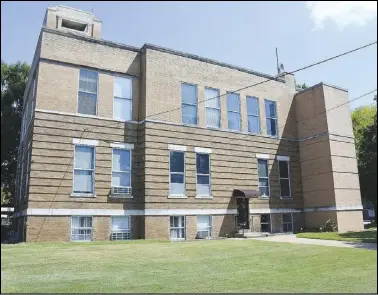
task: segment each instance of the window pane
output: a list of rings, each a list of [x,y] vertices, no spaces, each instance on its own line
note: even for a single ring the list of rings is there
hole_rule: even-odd
[[[292,222],[291,214],[283,214],[283,222]]]
[[[187,124],[197,125],[197,106],[187,105],[188,104],[183,104],[182,107],[182,123]]]
[[[254,97],[247,97],[247,114],[251,115],[255,115],[257,116],[259,115],[258,106],[258,99]]]
[[[252,133],[259,133],[259,118],[254,116],[248,116],[248,131]]]
[[[268,179],[266,178],[259,178],[259,186],[262,187],[268,187],[269,185]]]
[[[220,127],[220,110],[216,109],[212,109],[206,108],[206,123],[207,127],[211,127],[218,128]]]
[[[112,231],[126,231],[130,230],[129,219],[129,217],[127,216],[119,216],[115,217],[112,217]]]
[[[92,171],[79,170],[75,170],[74,173],[74,192],[77,193],[93,193],[93,175]]]
[[[288,162],[286,161],[279,161],[279,165],[280,177],[283,178],[289,178],[288,167]]]
[[[95,115],[96,115],[97,111],[96,110],[97,98],[97,94],[94,94],[82,92],[79,91],[78,104],[78,113],[84,114]]]
[[[211,226],[211,224],[210,219],[211,219],[209,215],[201,215],[197,216],[197,228],[200,229],[206,229]]]
[[[276,119],[267,119],[267,134],[273,136],[277,136],[277,128],[276,121],[277,123]]]
[[[131,174],[127,172],[112,172],[112,186],[115,187],[131,187]]]
[[[240,115],[241,114],[237,113],[228,112],[228,129],[232,130],[236,130],[239,131],[240,129]]]
[[[85,146],[75,146],[75,155],[74,166],[75,168],[86,169],[93,169],[94,167],[94,149],[93,147]]]
[[[266,223],[270,223],[270,215],[268,214],[262,214],[261,217],[261,223],[264,223],[262,222]]]
[[[114,100],[114,117],[115,119],[126,120],[126,121],[131,120],[131,108],[132,110],[131,100],[128,99],[115,97]]]
[[[206,88],[205,91],[205,106],[207,107],[219,109],[220,108],[219,97],[219,90]]]
[[[83,69],[80,69],[79,89],[79,90],[88,92],[97,93],[97,76],[98,78],[97,72],[87,70]]]
[[[209,196],[211,195],[210,186],[209,184],[203,184],[197,183],[197,195],[200,196]]]
[[[209,154],[196,154],[196,163],[197,173],[202,174],[208,174],[210,173],[209,160]]]
[[[113,149],[113,161],[112,159],[113,165],[113,171],[129,171],[131,170],[130,161],[130,150],[117,149]]]
[[[269,188],[267,187],[259,187],[259,190],[262,196],[269,196]]]
[[[182,152],[171,151],[170,154],[170,172],[184,172],[184,153]]]
[[[265,101],[265,105],[266,115],[267,119],[268,117],[272,118],[276,118],[276,103],[272,101]]]
[[[114,84],[114,96],[120,97],[123,98],[131,98],[132,96],[132,79],[123,77],[115,77]]]
[[[178,183],[183,184],[184,182],[184,175],[182,174],[171,174],[170,178],[171,183]]]
[[[290,195],[289,180],[287,179],[280,179],[281,192],[281,196],[284,197],[290,197]]]
[[[195,85],[185,84],[181,84],[181,91],[182,99],[182,103],[193,104],[197,104],[197,100],[196,87]]]
[[[234,93],[228,93],[227,96],[227,110],[230,111],[240,112],[240,108],[239,95]]]
[[[259,177],[268,177],[268,173],[267,160],[263,160],[259,159],[258,162],[258,173]]]
[[[185,195],[185,184],[183,183],[172,183],[171,181],[170,186],[170,194],[173,195]]]

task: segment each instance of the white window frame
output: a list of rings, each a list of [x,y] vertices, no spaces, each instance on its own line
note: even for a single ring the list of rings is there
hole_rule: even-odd
[[[291,190],[290,171],[290,161],[284,160],[278,160],[278,170],[280,182],[280,198],[283,199],[288,199],[292,198],[291,194]],[[289,196],[282,196],[281,180],[288,180],[289,190]],[[286,162],[287,164],[288,174],[288,178],[282,177],[281,178],[280,170],[280,166],[279,168],[280,162]]]
[[[98,99],[99,81],[99,75],[98,71],[92,70],[83,67],[79,69],[78,83],[77,100],[77,113],[78,115],[93,116],[98,116]],[[94,114],[90,114],[80,113],[79,110],[79,94],[80,92],[84,93],[95,94],[96,96],[96,113]],[[97,82],[96,84],[97,86],[96,93],[92,93],[94,92],[80,90],[80,74],[82,70],[85,71],[92,72],[96,73],[97,78]]]
[[[72,192],[71,196],[86,197],[90,197],[95,196],[95,178],[96,158],[96,150],[95,146],[91,145],[74,143],[74,150],[73,177],[73,181]],[[75,160],[76,150],[76,146],[82,146],[92,148],[93,150],[94,155],[93,156],[93,169],[87,169],[75,168]],[[92,193],[85,193],[75,192],[75,170],[86,171],[92,171],[93,176]]]
[[[262,195],[261,198],[270,198],[271,191],[270,188],[269,171],[269,164],[268,159],[257,158],[257,170],[259,169],[259,161],[264,161],[266,163],[267,169],[267,177],[260,177],[259,172],[258,170],[257,172],[258,180],[258,186],[260,190],[260,187],[268,187],[268,195]],[[260,186],[260,178],[263,179],[267,179],[268,181],[268,186]]]
[[[293,224],[293,217],[292,213],[283,213],[282,216],[282,232],[292,233],[294,231]],[[291,217],[291,222],[284,222],[284,215],[290,215]],[[285,225],[286,225],[289,224],[291,225],[291,231],[285,231]]]
[[[85,216],[79,215],[77,216],[71,216],[71,233],[70,237],[72,242],[88,242],[93,241],[93,223],[94,221],[93,216]],[[90,233],[91,239],[89,240],[75,240],[71,237],[73,237],[73,231],[74,229],[89,230],[91,230],[91,235]],[[91,218],[91,227],[80,227],[74,228],[73,225],[73,218]],[[79,235],[81,234],[77,234],[75,235]]]
[[[185,166],[186,160],[186,152],[183,150],[178,150],[170,149],[169,151],[168,149],[169,155],[169,198],[186,198],[186,164]],[[184,157],[183,159],[184,163],[183,164],[184,168],[184,172],[171,172],[170,167],[171,169],[171,153],[177,153],[183,153]],[[184,194],[172,194],[171,189],[171,176],[172,174],[179,175],[183,175]]]
[[[130,192],[132,189],[132,149],[128,148],[116,147],[112,147],[112,163],[111,170],[112,168],[111,181],[111,187],[126,188],[130,188]],[[123,171],[113,170],[113,158],[114,150],[130,151],[130,170],[128,171]],[[113,172],[118,173],[129,173],[130,175],[130,187],[120,186],[114,186],[113,183]]]
[[[248,133],[255,134],[261,134],[261,128],[260,115],[259,98],[254,96],[246,96],[246,103],[247,113],[248,129]],[[249,99],[256,100],[257,104],[257,116],[256,114],[252,114],[248,113],[248,101]],[[250,131],[249,121],[248,119],[249,117],[253,117],[257,118],[258,125],[258,129],[257,133]]]
[[[131,217],[129,216],[112,216],[111,219],[111,240],[130,240],[131,238]],[[113,230],[113,220],[116,218],[127,218],[129,227],[130,228],[126,229]]]
[[[270,229],[269,233],[273,232],[272,231],[272,221],[271,214],[260,214],[260,220],[261,232],[263,232],[262,229],[262,225],[269,225],[269,229]],[[269,216],[269,222],[262,222],[262,215],[266,215]]]
[[[267,133],[268,136],[273,137],[277,137],[279,136],[278,121],[278,115],[277,102],[273,100],[264,99],[264,105],[266,120],[266,127],[268,126],[267,122],[269,121],[267,120],[275,120],[276,122],[276,135],[268,134],[268,129],[266,129]],[[275,109],[276,117],[268,117],[266,111],[266,104],[268,103],[274,103],[275,107]]]
[[[198,215],[197,218],[197,236],[201,235],[198,233],[203,232],[209,232],[208,238],[211,238],[212,236],[212,216],[210,215]],[[200,216],[205,216],[209,217],[209,226],[205,227],[199,227],[198,224],[198,217]]]
[[[195,154],[196,154],[196,198],[212,198],[212,194],[211,177],[211,153],[205,152],[200,152],[197,150]],[[197,155],[201,155],[199,154],[208,155],[209,163],[209,174],[202,174],[197,172]],[[200,195],[198,192],[198,176],[209,176],[209,195]]]
[[[125,122],[134,120],[133,119],[133,115],[132,117],[133,111],[133,78],[128,76],[124,76],[116,75],[114,76],[113,89],[113,119],[125,121]],[[126,100],[129,100],[130,102],[130,120],[125,120],[121,118],[116,118],[115,115],[114,107],[115,105],[115,98]],[[124,97],[120,97],[115,95],[114,86],[117,78],[126,79],[130,80],[131,84],[131,89],[130,98]]]
[[[170,216],[169,221],[169,234],[170,240],[185,240],[186,238],[186,216],[182,215],[172,215],[174,216]],[[183,218],[184,222],[184,226],[182,227],[172,227],[171,224],[171,218]],[[184,237],[182,238],[172,238],[171,235],[171,230],[181,230],[183,229],[184,231]]]
[[[186,83],[187,82],[183,82],[180,84],[181,102],[181,123],[184,125],[194,126],[198,126],[198,89],[196,84]],[[196,104],[190,104],[185,102],[185,103],[183,102],[182,91],[182,85],[187,85],[195,87],[196,99]],[[195,106],[196,108],[196,123],[194,124],[188,123],[184,123],[183,120],[183,109],[185,109],[186,108],[182,106]]]
[[[240,94],[238,93],[231,92],[227,92],[227,125],[227,129],[233,131],[239,131],[239,133],[242,129],[242,124],[241,109],[241,105]],[[235,111],[231,110],[228,109],[228,96],[231,95],[235,95],[238,97],[239,105],[239,111]],[[229,125],[229,113],[234,113],[239,114],[239,129],[231,129]]]
[[[218,102],[219,108],[209,107],[207,105],[207,99],[209,98],[206,98],[205,105],[205,111],[206,127],[209,128],[213,128],[217,129],[221,128],[221,109],[220,94],[220,90],[216,88],[209,87],[205,87],[205,98],[206,96],[206,91],[208,90],[212,90],[218,92],[217,97],[213,97],[218,100]],[[207,121],[207,111],[209,110],[216,110],[218,111],[219,119],[219,126],[210,126]],[[208,100],[212,100],[214,98],[212,98]]]

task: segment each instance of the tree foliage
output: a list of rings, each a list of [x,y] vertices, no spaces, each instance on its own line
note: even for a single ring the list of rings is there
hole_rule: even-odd
[[[21,122],[23,103],[23,96],[25,89],[30,66],[25,63],[18,62],[14,64],[8,64],[2,61],[1,62],[1,179],[2,201],[8,198],[12,199],[15,190],[16,168],[17,153],[20,136]]]
[[[374,205],[375,211],[377,217],[377,108],[375,104],[371,106],[365,106],[355,110],[352,114],[352,119],[356,145],[358,167],[361,191],[361,194],[364,201],[371,201]],[[374,99],[376,102],[376,95]]]

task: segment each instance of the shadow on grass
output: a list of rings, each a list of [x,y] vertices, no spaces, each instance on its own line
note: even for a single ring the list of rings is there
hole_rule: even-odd
[[[359,232],[353,232],[341,233],[338,235],[342,238],[358,240],[361,242],[368,243],[377,243],[377,231],[369,230],[365,231]]]

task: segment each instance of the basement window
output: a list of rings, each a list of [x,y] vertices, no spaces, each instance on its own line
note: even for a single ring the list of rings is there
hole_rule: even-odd
[[[87,32],[88,30],[88,24],[82,23],[77,22],[65,19],[62,19],[62,25],[61,23],[62,28],[65,28],[77,31],[83,32]]]

